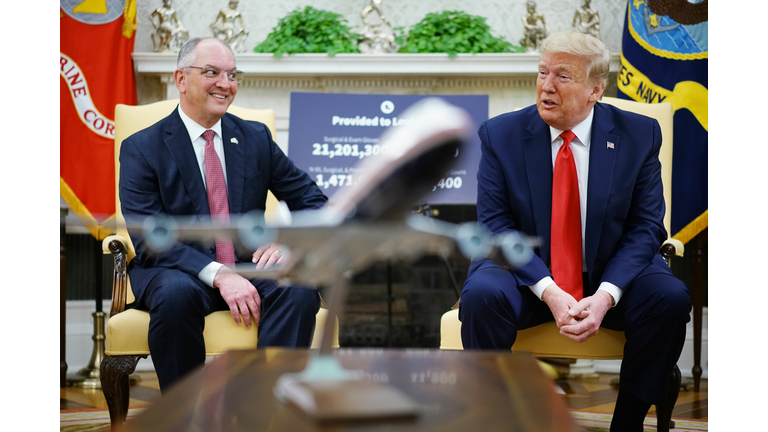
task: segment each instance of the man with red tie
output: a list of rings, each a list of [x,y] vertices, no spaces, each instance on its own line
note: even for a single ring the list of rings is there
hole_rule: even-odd
[[[197,216],[204,220],[229,221],[230,215],[265,209],[268,190],[294,210],[320,207],[328,200],[311,178],[292,163],[276,144],[264,124],[241,119],[226,112],[236,95],[242,72],[237,70],[233,54],[228,46],[215,38],[195,38],[187,42],[180,50],[174,77],[180,96],[179,107],[156,124],[125,139],[121,146],[119,190],[123,213],[126,219],[159,214],[188,217]],[[129,263],[128,270],[136,302],[128,306],[150,311],[148,343],[162,391],[205,361],[203,330],[206,315],[218,310],[230,310],[235,321],[249,327],[258,325],[258,346],[309,347],[320,301],[317,290],[297,287],[280,288],[271,280],[248,280],[229,269],[237,262],[256,262],[258,267],[269,267],[282,259],[280,246],[270,245],[254,251],[238,250],[230,239],[218,239],[214,242],[181,241],[167,252],[156,253],[149,249],[140,232],[130,231],[137,256]]]
[[[665,209],[658,156],[662,140],[658,121],[599,103],[609,74],[609,54],[601,40],[575,31],[554,34],[543,43],[538,68],[536,105],[490,119],[479,128],[482,152],[478,173],[477,219],[494,233],[517,230],[542,240],[530,263],[514,270],[488,259],[472,262],[462,293],[459,311],[463,348],[509,350],[515,342],[517,331],[554,320],[563,336],[583,343],[602,327],[624,331],[627,339],[621,368],[620,389],[611,430],[625,432],[640,431],[651,404],[665,405],[670,379],[683,346],[691,306],[687,287],[673,276],[658,251],[667,236],[663,223]]]

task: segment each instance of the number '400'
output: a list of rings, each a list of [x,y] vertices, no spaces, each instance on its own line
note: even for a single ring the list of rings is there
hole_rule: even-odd
[[[448,178],[443,178],[433,187],[433,191],[440,189],[457,189],[461,188],[463,182],[461,177],[446,177]]]

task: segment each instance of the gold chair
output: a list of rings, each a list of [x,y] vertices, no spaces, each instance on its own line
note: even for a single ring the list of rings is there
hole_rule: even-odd
[[[624,346],[626,339],[623,332],[603,328],[594,336],[582,344],[558,334],[559,330],[554,322],[549,322],[527,329],[518,331],[518,335],[512,350],[531,353],[539,358],[596,359],[622,359]],[[659,157],[662,168],[662,179],[666,209],[664,224],[668,232],[670,232],[670,224],[673,135],[673,112],[671,103],[647,104],[603,96],[601,102],[613,105],[623,110],[635,112],[657,119],[660,125],[663,139]],[[458,302],[441,317],[441,349],[452,350],[463,350],[461,339],[461,322],[458,317]],[[660,251],[668,264],[672,256],[683,256],[684,250],[683,244],[678,240],[669,238],[662,246]],[[665,423],[661,413],[657,423],[661,425]],[[659,431],[668,429],[659,426]],[[668,413],[671,418],[671,406]],[[678,396],[675,391],[675,401]]]
[[[150,354],[147,339],[149,323],[149,312],[124,308],[135,300],[127,273],[127,265],[135,254],[122,214],[119,196],[116,190],[116,234],[103,239],[103,252],[113,254],[114,260],[113,287],[110,317],[107,323],[105,357],[102,361],[100,370],[102,389],[108,405],[112,426],[123,424],[127,414],[129,398],[129,375],[134,372],[139,358],[145,358]],[[249,329],[233,321],[230,311],[219,311],[206,316],[204,335],[207,356],[221,355],[227,350],[257,348],[257,325]],[[119,182],[119,152],[122,141],[130,135],[155,123],[170,114],[178,104],[178,98],[140,106],[117,105],[115,111],[115,183],[117,189]],[[274,138],[275,132],[275,118],[273,110],[255,110],[232,106],[227,111],[244,119],[259,121],[267,125]],[[327,308],[321,308],[316,317],[316,328],[311,347],[319,349],[323,326],[328,312]],[[277,205],[277,199],[269,192],[266,214],[268,222]],[[335,330],[334,346],[338,346],[338,323]]]

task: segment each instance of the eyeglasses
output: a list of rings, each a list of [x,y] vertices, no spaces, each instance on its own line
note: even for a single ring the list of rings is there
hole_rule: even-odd
[[[220,80],[222,73],[226,74],[227,78],[232,82],[241,83],[244,77],[244,72],[237,70],[225,70],[212,66],[202,67],[190,66],[185,67],[190,68],[199,69],[203,71],[203,75],[210,81],[216,81]]]

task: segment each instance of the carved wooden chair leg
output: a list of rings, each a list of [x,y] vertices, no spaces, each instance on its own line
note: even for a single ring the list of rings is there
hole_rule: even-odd
[[[129,375],[134,372],[139,359],[143,358],[147,358],[147,355],[122,355],[120,356],[105,356],[102,361],[100,367],[100,379],[103,391],[108,407],[112,429],[114,430],[118,429],[126,419],[128,411],[129,395]]]
[[[660,406],[656,405],[657,419],[657,432],[670,432],[668,431],[676,426],[672,420],[672,412],[677,401],[681,384],[681,371],[676,364],[670,377],[670,379],[667,404]]]

